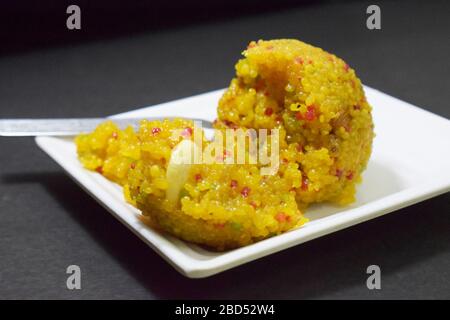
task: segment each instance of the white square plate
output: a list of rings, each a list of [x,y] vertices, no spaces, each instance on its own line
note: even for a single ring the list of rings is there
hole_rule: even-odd
[[[367,97],[373,108],[376,135],[372,156],[363,177],[363,183],[358,187],[357,202],[350,206],[342,208],[326,204],[314,205],[307,210],[306,216],[311,220],[302,227],[245,247],[222,253],[208,251],[198,246],[155,231],[140,222],[137,210],[125,202],[120,187],[103,178],[100,174],[83,169],[77,158],[73,140],[51,137],[36,137],[37,144],[68,172],[72,178],[125,225],[184,275],[194,278],[206,277],[270,254],[359,223],[446,192],[450,190],[450,121],[373,89],[365,87]],[[118,115],[117,117],[181,116],[214,120],[216,116],[216,107],[223,90],[217,90],[209,93],[141,109]]]

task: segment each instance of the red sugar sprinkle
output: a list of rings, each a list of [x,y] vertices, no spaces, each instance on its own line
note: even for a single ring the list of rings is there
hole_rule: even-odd
[[[265,115],[270,116],[273,114],[273,109],[269,107],[270,108],[266,108],[265,111]]]
[[[231,188],[236,188],[238,184],[239,183],[235,180],[231,180],[230,185]]]
[[[301,112],[297,112],[296,115],[295,114],[297,120],[300,120],[313,121],[317,118],[316,109],[314,105],[312,105],[307,107],[307,111],[303,114]]]
[[[198,183],[201,179],[202,181],[202,176],[200,174],[196,174],[195,177],[195,179]]]
[[[153,127],[155,128],[151,128],[153,129],[151,130],[153,135],[154,135],[158,134],[161,130],[161,128],[157,127]]]
[[[301,189],[304,191],[308,190],[309,181],[308,178],[304,177],[302,179]]]
[[[244,187],[241,191],[242,196],[244,197],[248,197],[248,196],[250,192],[250,188],[246,187]]]
[[[303,64],[303,59],[300,57],[298,57],[294,59],[296,63],[301,64]]]
[[[352,180],[353,178],[354,173],[351,171],[347,174],[346,178],[349,180]]]
[[[184,128],[181,134],[184,137],[190,137],[192,135],[193,131],[194,130],[190,127],[186,127],[185,130]]]
[[[316,119],[316,114],[315,107],[313,106],[308,106],[305,115],[305,119],[308,121],[312,121]]]
[[[289,219],[288,218],[285,213],[281,212],[280,212],[276,214],[275,217],[276,220],[281,223],[284,222],[285,222]]]

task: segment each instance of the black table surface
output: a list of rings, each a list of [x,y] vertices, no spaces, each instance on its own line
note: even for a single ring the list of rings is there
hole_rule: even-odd
[[[0,298],[127,299],[205,298],[322,299],[375,299],[450,298],[450,193],[445,194],[359,225],[320,238],[205,279],[188,279],[181,275],[76,185],[51,159],[38,149],[32,138],[0,138]],[[234,63],[250,39],[298,38],[333,52],[354,67],[365,84],[450,119],[449,56],[450,5],[447,1],[399,2],[376,1],[381,6],[382,30],[371,31],[365,27],[367,2],[355,2],[314,4],[252,14],[137,32],[93,41],[68,43],[0,55],[0,117],[83,117],[108,115],[201,93],[227,86],[234,73]],[[81,267],[82,290],[68,290],[66,268],[73,264]],[[368,290],[366,268],[373,263],[381,267],[381,290]]]

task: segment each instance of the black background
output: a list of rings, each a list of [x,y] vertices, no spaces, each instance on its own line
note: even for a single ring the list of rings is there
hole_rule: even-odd
[[[126,5],[111,1],[5,1],[0,8],[0,117],[79,117],[108,115],[225,87],[234,73],[233,66],[243,48],[253,39],[298,38],[333,52],[347,61],[356,70],[364,83],[450,119],[449,61],[450,45],[448,39],[450,6],[448,1],[376,1],[382,11],[382,30],[372,31],[365,28],[367,1],[282,1],[275,4],[258,1],[221,1],[215,2],[127,1]],[[31,138],[0,138],[0,298],[121,298],[125,299],[156,298],[266,298],[270,299],[325,298],[398,298],[450,298],[450,194],[446,194],[388,215],[284,251],[206,279],[192,280],[182,276],[116,220],[66,176],[59,167],[37,148]],[[66,30],[66,6],[71,3],[80,5],[82,13],[82,31]],[[75,263],[82,268],[82,291],[67,291],[65,268]],[[366,287],[366,266],[378,264],[382,270],[382,291],[369,291]]]

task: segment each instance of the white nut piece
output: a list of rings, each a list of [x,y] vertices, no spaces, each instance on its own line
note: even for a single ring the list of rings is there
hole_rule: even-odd
[[[184,186],[189,176],[190,169],[194,163],[194,155],[200,151],[198,146],[194,142],[190,140],[181,140],[172,151],[169,163],[167,168],[166,177],[168,184],[168,188],[166,192],[166,197],[169,201],[173,202],[177,202],[179,198],[180,191]]]

